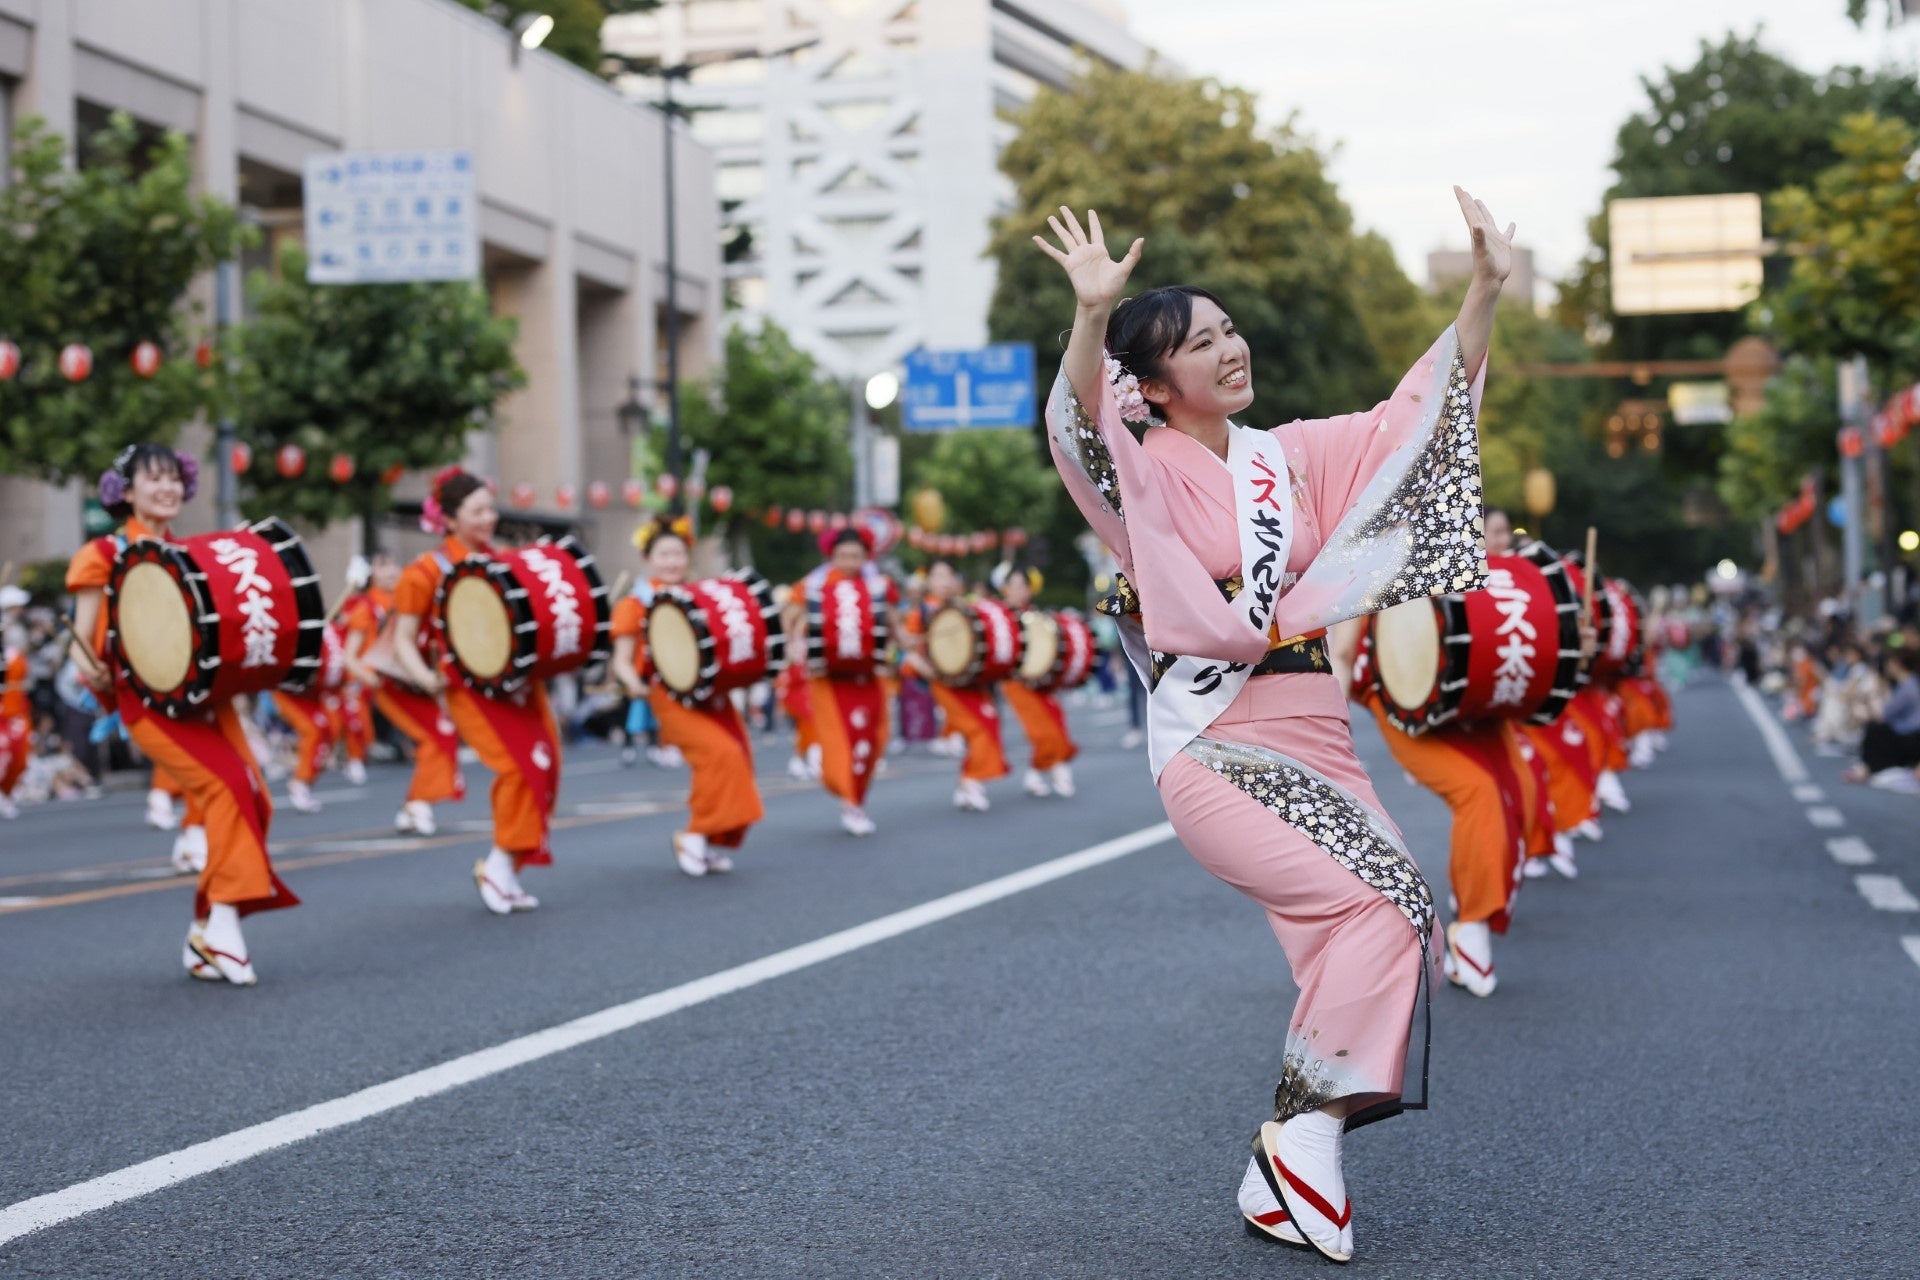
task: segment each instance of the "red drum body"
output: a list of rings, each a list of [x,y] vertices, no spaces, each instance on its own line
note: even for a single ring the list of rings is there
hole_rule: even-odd
[[[784,640],[770,583],[750,569],[735,574],[663,589],[655,598],[647,614],[647,651],[652,667],[669,693],[689,706],[765,679],[784,657]]]
[[[1037,692],[1049,693],[1077,688],[1090,677],[1097,655],[1096,645],[1090,627],[1079,615],[1070,611],[1031,610],[1022,615],[1023,652],[1018,678]]]
[[[173,718],[201,715],[235,696],[278,688],[305,693],[321,673],[326,618],[318,581],[300,539],[281,521],[269,518],[234,531],[203,534],[172,543],[144,539],[127,544],[117,556],[107,593],[109,623],[108,650],[125,680],[146,707]]]
[[[867,580],[835,577],[825,582],[817,593],[809,592],[806,606],[808,671],[834,679],[870,680],[885,659],[892,637],[884,599],[876,599]]]
[[[954,687],[996,684],[1020,671],[1024,648],[1023,622],[1011,609],[996,600],[951,601],[935,611],[927,626],[927,658],[939,683]]]
[[[611,652],[611,607],[594,559],[576,538],[569,534],[554,542],[543,541],[491,558],[473,556],[453,566],[442,582],[438,602],[441,629],[450,662],[471,687],[487,696],[515,696],[529,686],[605,659]]]
[[[1598,648],[1593,661],[1594,679],[1603,680],[1639,674],[1643,665],[1644,645],[1642,614],[1637,597],[1629,585],[1620,580],[1602,576],[1595,593],[1595,611],[1597,616]]]
[[[1374,678],[1389,719],[1402,730],[1415,736],[1455,720],[1526,718],[1538,723],[1551,723],[1574,692],[1578,665],[1578,597],[1560,559],[1542,547],[1540,553],[1488,557],[1489,576],[1484,589],[1401,605],[1368,619]]]

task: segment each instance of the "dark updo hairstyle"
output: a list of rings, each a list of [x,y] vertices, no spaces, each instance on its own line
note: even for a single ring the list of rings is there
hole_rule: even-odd
[[[1152,289],[1121,301],[1109,315],[1104,340],[1107,353],[1115,358],[1125,371],[1141,381],[1163,376],[1165,358],[1182,344],[1192,324],[1194,298],[1205,298],[1226,311],[1226,306],[1216,295],[1198,286],[1178,285]],[[1156,421],[1161,419],[1157,406],[1152,406]]]
[[[436,484],[434,496],[449,527],[463,502],[474,493],[487,488],[486,482],[464,469],[453,469],[443,475]]]
[[[649,556],[656,545],[664,539],[677,540],[690,549],[691,545],[690,530],[684,518],[669,520],[661,517],[642,529],[637,539],[639,549],[643,557]]]
[[[124,521],[133,515],[131,496],[134,478],[143,472],[174,476],[182,482],[185,498],[191,500],[197,487],[197,469],[171,447],[153,443],[139,443],[123,449],[101,480],[99,494],[104,508],[114,520]],[[119,484],[115,484],[108,476],[117,477]]]

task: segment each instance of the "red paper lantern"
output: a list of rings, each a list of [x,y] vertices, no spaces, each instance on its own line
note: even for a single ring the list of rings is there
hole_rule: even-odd
[[[563,510],[571,509],[577,497],[577,489],[572,483],[563,483],[557,486],[555,496],[557,506]]]
[[[780,507],[776,506],[765,511],[762,515],[763,523],[770,529],[777,528],[781,522],[784,514]]]
[[[907,531],[906,539],[910,547],[917,550],[922,549],[924,540],[922,531],[916,526]]]
[[[58,363],[60,372],[71,382],[78,382],[87,378],[91,372],[92,362],[92,354],[89,348],[82,344],[75,343],[64,346],[59,354]]]
[[[0,340],[0,382],[12,379],[18,371],[21,361],[20,349],[9,341]]]
[[[825,531],[828,526],[828,520],[827,513],[819,508],[808,512],[806,523],[807,529],[815,535]]]
[[[622,499],[631,508],[638,508],[644,500],[645,495],[643,483],[638,478],[627,478],[622,485]]]
[[[337,483],[345,483],[351,480],[355,473],[355,466],[353,460],[346,454],[336,454],[332,459],[329,465],[329,476]]]
[[[1028,535],[1024,529],[1017,527],[1013,527],[1006,530],[1002,539],[1004,545],[1009,548],[1016,549],[1025,545],[1028,540]]]
[[[136,374],[144,378],[152,377],[158,370],[162,362],[162,352],[158,345],[150,341],[141,341],[133,350],[131,357],[131,364]]]
[[[849,516],[843,512],[833,512],[828,519],[828,527],[835,532],[849,528]]]
[[[984,530],[976,534],[974,540],[974,548],[976,552],[984,552],[994,550],[999,545],[999,536],[996,531]]]
[[[655,489],[659,496],[671,502],[679,491],[679,480],[670,473],[663,473],[656,478]]]
[[[807,526],[807,514],[796,507],[787,511],[785,519],[786,527],[789,532],[796,533],[802,532]]]
[[[230,450],[229,461],[232,471],[237,475],[244,474],[250,467],[252,459],[252,451],[249,445],[244,442],[236,442]]]
[[[206,369],[211,366],[213,359],[213,348],[210,342],[204,339],[196,345],[194,356],[195,363],[202,369]]]
[[[1864,453],[1865,445],[1864,433],[1857,427],[1847,427],[1838,432],[1837,441],[1840,455],[1850,459],[1860,457]]]
[[[589,483],[587,490],[587,500],[590,507],[597,510],[606,508],[610,502],[611,492],[609,487],[604,481],[596,480]]]
[[[390,487],[398,482],[406,472],[403,464],[394,464],[386,469],[381,475],[380,480],[383,485]]]
[[[510,500],[515,507],[522,510],[529,509],[534,505],[537,497],[537,492],[533,483],[522,481],[512,486],[510,493]]]
[[[281,447],[276,454],[276,467],[280,475],[285,478],[295,478],[303,473],[306,463],[305,451],[298,445],[289,443]]]
[[[686,490],[690,501],[696,504],[703,499],[707,491],[705,479],[696,475],[688,480]]]
[[[710,496],[710,504],[716,512],[723,514],[727,513],[733,505],[733,492],[729,486],[723,484],[713,487]]]

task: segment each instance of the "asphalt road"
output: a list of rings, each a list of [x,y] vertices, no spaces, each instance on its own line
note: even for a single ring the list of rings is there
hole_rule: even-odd
[[[1233,1203],[1252,1130],[1268,1109],[1293,990],[1260,913],[1151,832],[1163,820],[1140,753],[1119,750],[1113,712],[1079,712],[1081,795],[1034,801],[1002,782],[990,815],[951,811],[951,762],[900,756],[874,793],[875,839],[842,836],[830,799],[777,776],[785,748],[763,750],[770,809],[728,877],[689,881],[669,861],[678,778],[589,749],[569,755],[555,868],[526,877],[544,908],[504,920],[483,913],[466,871],[486,843],[482,788],[434,841],[395,842],[386,829],[404,774],[382,768],[363,792],[324,783],[327,813],[276,819],[277,861],[306,905],[249,922],[261,985],[245,991],[190,982],[176,961],[190,901],[131,797],[32,809],[0,833],[0,1239],[20,1203],[141,1165],[97,1210],[0,1244],[0,1277],[1237,1276],[1325,1272],[1332,1264],[1243,1237]],[[1706,677],[1677,696],[1680,725],[1661,764],[1626,779],[1635,807],[1582,852],[1581,879],[1528,882],[1490,1000],[1436,992],[1432,1109],[1361,1130],[1347,1145],[1361,1273],[1383,1276],[1915,1276],[1920,1265],[1920,1118],[1906,1092],[1920,1058],[1920,901],[1902,911],[1895,889],[1920,888],[1920,800],[1844,786],[1840,765],[1782,739],[1787,778],[1734,689]],[[1360,750],[1431,877],[1444,884],[1445,812],[1392,768],[1369,724]],[[288,1115],[396,1081],[358,1122],[324,1109],[304,1139]],[[611,1009],[567,1047],[544,1030]],[[965,898],[948,896],[1042,865],[1048,872]],[[174,1180],[215,1139],[206,1174]],[[449,1088],[443,1063],[479,1077]]]

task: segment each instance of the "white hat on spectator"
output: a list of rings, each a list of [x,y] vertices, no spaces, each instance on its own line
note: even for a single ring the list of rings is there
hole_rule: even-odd
[[[23,588],[13,585],[0,586],[0,610],[23,608],[30,602],[30,596]]]

